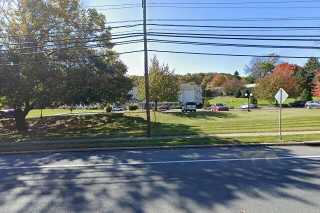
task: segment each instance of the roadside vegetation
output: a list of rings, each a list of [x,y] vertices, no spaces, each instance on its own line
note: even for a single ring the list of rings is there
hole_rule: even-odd
[[[88,138],[104,138],[133,137],[144,136],[146,127],[145,113],[141,112],[131,112],[115,114],[109,113],[89,114],[92,113],[97,113],[97,111],[88,110],[86,111],[78,111],[81,113],[65,114],[68,110],[46,110],[42,113],[45,115],[41,120],[39,110],[31,111],[27,119],[30,127],[28,132],[22,133],[15,131],[13,120],[2,120],[0,123],[0,138],[1,142],[10,141],[28,140],[32,139],[36,140]],[[274,132],[278,132],[278,109],[262,110],[257,109],[250,112],[238,110],[217,113],[211,112],[201,112],[185,114],[178,112],[167,113],[155,112],[152,113],[152,136],[178,136],[241,133]],[[283,131],[293,132],[300,131],[315,131],[320,130],[320,114],[318,110],[296,109],[287,108],[283,110]],[[49,113],[57,113],[61,115],[50,116]]]

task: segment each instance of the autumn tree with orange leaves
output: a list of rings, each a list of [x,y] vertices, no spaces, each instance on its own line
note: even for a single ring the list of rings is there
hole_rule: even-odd
[[[299,66],[291,64],[285,63],[276,66],[272,73],[263,78],[257,82],[257,86],[255,90],[255,95],[257,98],[266,99],[270,101],[274,100],[274,96],[279,89],[282,88],[286,90],[291,97],[297,97],[299,94],[299,87],[297,87],[298,83],[296,77],[295,79],[295,74],[300,68]]]
[[[313,96],[318,97],[320,97],[320,71],[319,69],[316,73],[314,80],[314,83]]]

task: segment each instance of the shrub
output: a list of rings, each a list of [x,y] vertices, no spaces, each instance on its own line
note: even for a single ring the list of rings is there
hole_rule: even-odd
[[[240,89],[238,89],[235,95],[236,98],[238,98],[242,97],[242,94]]]
[[[257,98],[253,97],[251,97],[250,102],[252,104],[258,105],[258,102]]]
[[[129,111],[133,111],[138,109],[138,106],[136,105],[129,105],[128,109],[129,107]]]
[[[299,99],[302,101],[311,101],[313,98],[311,92],[310,92],[306,89],[304,89],[300,95]]]
[[[110,113],[112,110],[112,106],[111,105],[107,105],[105,109],[106,111],[106,112]]]
[[[211,106],[210,103],[208,99],[205,99],[204,104],[205,109],[206,108]]]

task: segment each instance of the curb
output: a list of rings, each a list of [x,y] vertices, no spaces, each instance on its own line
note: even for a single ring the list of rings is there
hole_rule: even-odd
[[[225,147],[225,148],[248,147],[255,147],[278,146],[320,146],[320,141],[306,141],[304,142],[297,142],[275,143],[259,143],[237,144],[227,144],[205,145],[192,145],[170,146],[156,146],[134,147],[114,147],[110,148],[106,147],[96,148],[71,148],[63,149],[65,148],[49,149],[45,149],[25,151],[6,151],[4,152],[0,151],[0,155],[21,154],[37,154],[46,153],[69,152],[78,152],[101,151],[119,151],[142,150],[162,150],[185,149],[190,149],[213,148],[221,148]]]

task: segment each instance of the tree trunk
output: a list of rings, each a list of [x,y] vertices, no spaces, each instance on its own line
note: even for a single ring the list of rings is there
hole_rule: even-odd
[[[15,115],[16,129],[20,132],[25,132],[27,130],[26,113],[20,109],[19,109],[17,110],[16,111]]]
[[[155,104],[155,111],[157,111],[158,107],[158,101],[156,99]]]
[[[43,109],[41,107],[40,119],[44,118],[43,117]]]

